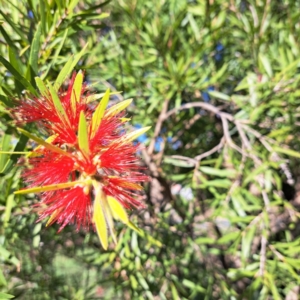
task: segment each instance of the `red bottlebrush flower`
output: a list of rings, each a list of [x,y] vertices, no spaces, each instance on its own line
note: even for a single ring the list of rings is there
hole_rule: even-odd
[[[142,173],[136,153],[139,146],[132,143],[135,138],[147,131],[149,127],[143,128],[126,134],[124,126],[126,120],[122,111],[130,104],[131,100],[124,101],[106,109],[110,94],[108,90],[95,108],[89,103],[89,97],[86,93],[86,87],[83,83],[83,73],[73,74],[71,82],[66,92],[57,93],[55,89],[50,85],[48,90],[43,84],[43,92],[41,98],[22,100],[19,105],[12,113],[20,123],[36,122],[41,131],[48,134],[49,138],[45,141],[21,129],[18,130],[40,144],[28,157],[30,167],[23,172],[24,181],[28,184],[28,188],[16,192],[16,194],[35,193],[41,193],[41,202],[37,205],[41,208],[40,220],[49,217],[47,225],[57,222],[60,226],[59,232],[69,223],[75,223],[78,231],[81,227],[88,229],[92,225],[97,231],[102,245],[106,249],[108,245],[107,238],[107,230],[109,230],[114,239],[113,218],[119,220],[132,227],[124,208],[143,207],[140,192],[142,188],[139,183],[150,179]]]

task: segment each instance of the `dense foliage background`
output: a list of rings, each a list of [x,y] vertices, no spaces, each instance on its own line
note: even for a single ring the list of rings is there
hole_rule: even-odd
[[[17,132],[6,108],[14,106],[14,100],[35,91],[35,75],[52,82],[71,55],[77,55],[88,41],[86,53],[75,68],[85,70],[86,80],[97,94],[108,88],[124,92],[113,97],[112,102],[133,97],[134,101],[127,111],[135,127],[152,125],[152,130],[139,140],[146,145],[140,154],[153,181],[145,187],[147,210],[132,212],[132,221],[147,233],[142,236],[120,224],[118,228],[119,242],[103,252],[95,233],[76,232],[72,224],[57,235],[57,225],[47,228],[36,222],[37,214],[30,206],[38,201],[36,196],[14,196],[13,192],[22,186],[20,176],[21,168],[15,165],[21,155],[0,155],[0,298],[8,299],[3,293],[14,295],[16,299],[296,299],[300,291],[300,224],[299,220],[300,192],[298,167],[300,155],[299,131],[300,77],[300,2],[289,0],[229,0],[156,0],[85,1],[71,0],[12,0],[1,1],[0,18],[0,146],[2,151],[31,149],[31,143]],[[35,126],[28,126],[27,130],[37,133]]]

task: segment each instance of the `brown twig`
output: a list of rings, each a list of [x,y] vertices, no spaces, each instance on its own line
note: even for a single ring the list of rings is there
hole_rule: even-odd
[[[150,156],[153,154],[156,138],[157,138],[161,130],[163,122],[167,118],[165,117],[168,109],[169,99],[168,99],[164,101],[162,109],[157,121],[154,132],[154,135],[150,142],[149,146],[147,151]]]

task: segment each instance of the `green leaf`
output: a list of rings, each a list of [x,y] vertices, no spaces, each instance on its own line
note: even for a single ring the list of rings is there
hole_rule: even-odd
[[[71,73],[78,62],[85,53],[86,49],[88,44],[86,44],[81,51],[70,58],[60,72],[55,82],[54,87],[57,92],[65,80]]]
[[[12,194],[8,195],[6,203],[5,211],[4,216],[4,226],[7,227],[9,221],[11,216],[11,212],[14,206],[15,206],[14,196],[15,195]]]
[[[3,300],[7,299],[11,299],[15,297],[16,296],[14,296],[10,294],[5,294],[7,293],[0,292],[0,299],[4,299]]]
[[[59,45],[56,48],[55,53],[51,60],[51,61],[48,66],[47,70],[41,75],[41,78],[45,79],[48,73],[52,66],[57,60],[60,52],[64,44],[69,31],[66,29]]]
[[[90,154],[89,143],[88,135],[88,131],[86,119],[83,111],[80,112],[80,117],[78,131],[78,141],[79,147],[81,151],[86,158],[88,158]]]
[[[244,234],[243,232],[242,239],[242,255],[243,259],[247,259],[249,257],[251,248],[252,242],[254,238],[256,230],[256,226],[252,225]]]
[[[49,84],[49,89],[52,99],[54,105],[57,113],[60,119],[65,125],[70,126],[70,121],[67,115],[56,91],[50,83]]]
[[[144,231],[136,226],[135,224],[130,221],[127,224],[128,227],[132,229],[136,232],[142,237],[146,239],[149,243],[153,244],[159,247],[162,247],[162,243],[148,234]]]
[[[105,116],[109,117],[117,114],[128,107],[132,102],[132,99],[128,99],[114,105],[107,109]],[[113,94],[112,92],[111,95]]]
[[[189,280],[185,279],[182,282],[183,285],[194,291],[195,291],[195,290],[199,292],[204,293],[206,292],[206,289],[197,284],[196,284],[193,282]]]
[[[241,195],[236,193],[231,195],[231,199],[233,206],[235,210],[241,218],[242,217],[246,217],[245,209],[245,204],[244,200]]]
[[[127,224],[129,228],[130,228],[139,234],[144,237],[144,233],[143,230],[142,230],[135,225],[135,224],[130,221],[129,220],[128,224]]]
[[[12,135],[10,134],[4,134],[3,138],[2,136],[1,152],[4,151],[8,151],[10,148],[10,144]],[[8,155],[6,154],[1,154],[0,152],[0,173],[2,173],[2,171],[7,163],[9,159]]]
[[[41,19],[41,26],[44,34],[45,36],[47,32],[46,31],[46,8],[45,1],[43,0],[39,0],[39,8]]]
[[[214,244],[216,242],[215,239],[207,237],[200,237],[196,239],[195,242],[195,243],[199,245]]]
[[[106,94],[104,93],[101,93],[97,94],[93,94],[86,97],[86,102],[88,103],[101,99]],[[121,94],[121,92],[110,92],[110,95],[116,95]],[[106,113],[108,112],[110,108],[108,109],[107,109]],[[121,104],[123,102],[122,100]],[[113,107],[112,105],[111,109]],[[92,86],[91,84],[90,86]]]
[[[169,284],[171,285],[171,291],[173,300],[179,300],[180,298],[178,292],[174,283]]]
[[[47,97],[49,97],[49,92],[47,88],[44,83],[40,77],[35,77],[35,81],[38,88],[42,96]]]
[[[29,43],[28,42],[28,38],[23,34],[22,30],[19,29],[17,25],[13,22],[11,17],[8,17],[10,16],[6,14],[1,10],[0,9],[0,13],[5,20],[13,29],[20,37],[25,44]]]
[[[107,106],[108,102],[109,102],[110,90],[108,89],[105,93],[103,97],[99,103],[92,117],[90,132],[90,135],[91,139],[94,137],[97,132],[97,131],[99,128]]]
[[[20,74],[9,62],[0,55],[0,61],[14,77],[17,80],[22,84],[24,88],[29,90],[32,94],[37,95],[35,88],[31,85],[31,83]]]
[[[5,278],[1,269],[0,270],[0,288],[4,286],[7,286],[7,282]],[[0,294],[0,300],[1,298],[1,292]]]
[[[15,106],[14,105],[12,101],[12,99],[10,99],[10,98],[0,94],[0,103],[3,102],[1,103],[5,105],[3,106],[11,107]]]
[[[274,146],[273,149],[273,151],[284,154],[286,154],[286,155],[298,158],[300,158],[300,153],[295,151],[294,150],[285,148],[279,147]]]
[[[39,54],[41,35],[41,23],[38,23],[36,31],[34,35],[34,37],[30,47],[29,64],[29,65],[34,72],[34,76],[38,74],[38,66]]]
[[[114,198],[110,196],[107,196],[107,200],[111,210],[114,219],[119,220],[125,224],[128,224],[129,221],[128,216],[126,211],[120,202]]]
[[[1,23],[0,27],[0,31],[6,42],[10,48],[16,49],[16,45],[14,43],[11,39],[9,35],[7,34],[5,29],[3,27]]]
[[[107,251],[108,245],[107,226],[105,218],[103,211],[102,203],[104,195],[100,187],[96,190],[96,196],[94,201],[93,214],[93,222],[94,220],[96,230],[103,248]]]
[[[186,160],[180,159],[169,157],[165,157],[163,161],[164,163],[169,164],[180,167],[187,168],[191,168],[195,166],[195,162],[193,161]]]
[[[148,126],[148,127],[141,128],[132,132],[129,133],[124,136],[121,137],[122,142],[127,143],[131,142],[133,141],[141,135],[148,131],[151,127],[152,126]]]
[[[81,90],[82,92],[83,74],[81,70],[77,73],[77,74],[75,78],[72,90],[71,97],[71,105],[74,116],[76,113],[76,103],[79,102],[80,102]]]
[[[130,278],[131,286],[132,289],[135,290],[138,288],[138,283],[135,277],[131,274],[129,277]]]
[[[266,274],[264,274],[267,280],[268,280],[268,284],[273,296],[273,299],[276,300],[280,300],[282,299],[277,288],[277,283],[275,282],[273,274],[271,274],[267,272],[264,273]]]
[[[80,0],[71,0],[68,6],[68,15],[72,15],[73,13],[74,8],[76,7],[79,1]]]
[[[16,49],[12,47],[8,47],[9,59],[9,61],[14,68],[21,74],[22,72],[22,63],[18,54],[17,53]]]
[[[220,244],[226,244],[239,238],[241,234],[240,231],[233,231],[235,232],[230,232],[222,236],[222,237],[218,239],[217,243]]]
[[[260,52],[258,58],[259,56],[259,60],[263,67],[266,72],[267,75],[271,78],[273,76],[273,72],[270,61],[269,60],[267,56]]]
[[[227,95],[223,93],[216,91],[208,91],[209,95],[215,98],[222,99],[220,100],[230,101],[230,96]]]
[[[228,169],[218,169],[205,166],[201,166],[203,167],[199,167],[199,170],[204,173],[208,175],[218,176],[220,177],[235,178],[237,174],[237,172],[236,170]]]
[[[28,138],[24,135],[22,135],[19,139],[19,140],[13,151],[15,153],[11,155],[9,161],[8,160],[5,166],[2,170],[1,173],[3,174],[7,174],[12,169],[14,165],[17,161],[20,156],[19,154],[15,154],[23,150],[24,150],[25,147],[28,140]]]
[[[13,193],[17,195],[23,194],[36,193],[38,193],[48,191],[52,191],[74,187],[77,185],[84,185],[88,182],[84,181],[72,181],[74,182],[69,182],[57,184],[43,186],[30,188],[25,189],[16,191]]]
[[[24,135],[38,143],[38,144],[43,146],[51,151],[67,156],[72,158],[72,154],[69,153],[53,145],[48,143],[42,139],[39,138],[24,130],[25,129],[17,128],[18,131]]]
[[[204,183],[201,185],[199,186],[204,187],[215,187],[224,188],[228,188],[232,185],[232,181],[231,181],[227,179],[216,179],[214,180],[209,180]]]

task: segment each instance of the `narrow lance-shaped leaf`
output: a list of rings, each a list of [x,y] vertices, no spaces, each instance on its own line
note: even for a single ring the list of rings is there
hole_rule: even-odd
[[[73,12],[73,10],[77,5],[79,1],[80,0],[74,0],[70,1],[68,8],[68,17],[72,16]]]
[[[28,38],[23,32],[23,30],[20,30],[18,26],[14,23],[12,18],[7,14],[5,13],[1,10],[0,9],[0,13],[2,16],[6,21],[14,30],[20,37],[23,41],[23,42],[28,43]]]
[[[92,117],[90,132],[91,137],[92,139],[95,135],[100,125],[106,108],[108,103],[110,94],[110,90],[108,89],[100,102],[97,107]]]
[[[33,152],[27,151],[15,151],[17,152],[11,151],[0,151],[0,154],[8,154],[12,155],[17,154],[29,154]]]
[[[49,97],[49,92],[47,88],[44,83],[40,77],[35,77],[35,81],[38,88],[42,96],[47,97]]]
[[[52,99],[54,105],[57,113],[62,122],[66,124],[66,125],[70,125],[70,120],[69,120],[67,115],[61,102],[55,90],[51,84],[49,84],[49,89]]]
[[[126,143],[131,142],[141,135],[148,131],[151,127],[152,126],[147,126],[149,127],[145,127],[134,131],[121,137],[121,142],[122,142]]]
[[[6,42],[9,47],[15,49],[15,50],[17,49],[16,44],[12,41],[10,36],[7,33],[5,29],[4,29],[2,24],[3,24],[1,21],[0,26],[0,32],[2,35],[2,36]]]
[[[28,152],[30,153],[26,156],[29,157],[34,157],[41,156],[42,154],[37,152],[40,148],[41,150],[42,145],[38,145],[32,152]],[[51,144],[52,144],[53,141],[57,138],[57,134],[55,135],[53,135],[49,137],[44,141]]]
[[[97,94],[93,94],[86,97],[86,102],[89,103],[100,99],[106,94],[104,93],[101,93]],[[110,92],[110,95],[116,95],[121,94],[121,92]],[[92,85],[92,84],[88,86],[90,87],[94,86]],[[107,112],[109,109],[105,112],[107,113]]]
[[[55,217],[59,215],[59,213],[64,209],[62,208],[58,209],[56,209],[51,215],[46,224],[46,228],[47,227],[53,223],[55,219]]]
[[[83,75],[82,71],[79,71],[77,74],[75,79],[74,82],[71,95],[71,106],[74,116],[76,113],[76,102],[79,102],[81,94],[83,79]]]
[[[46,35],[46,9],[45,5],[46,6],[43,0],[39,0],[39,8],[41,19],[41,24],[44,35]]]
[[[134,190],[142,190],[143,188],[140,184],[132,182],[126,181],[121,182],[123,183],[119,183],[120,186],[126,188]],[[115,176],[108,176],[108,178],[115,178]]]
[[[114,230],[113,216],[109,205],[107,200],[107,196],[105,195],[103,198],[103,211],[108,228],[111,235],[115,244],[117,244],[117,241],[116,236]]]
[[[107,196],[107,200],[109,205],[114,219],[119,220],[125,224],[128,224],[128,216],[126,211],[119,201],[114,198],[110,196]]]
[[[70,153],[66,152],[63,150],[53,145],[48,143],[42,139],[39,138],[24,130],[25,129],[17,128],[18,131],[29,138],[33,140],[39,144],[43,146],[47,149],[60,154],[70,157],[72,157],[72,155]]]
[[[120,118],[121,122],[124,123],[125,123],[131,120],[131,118]]]
[[[129,221],[127,225],[128,227],[132,229],[139,234],[142,238],[146,238],[148,242],[155,245],[159,247],[162,247],[162,243],[146,233],[146,232],[140,229],[134,224],[130,221]]]
[[[64,81],[70,74],[74,68],[77,64],[80,59],[85,53],[88,43],[87,43],[79,53],[71,57],[67,62],[60,72],[55,82],[54,87],[56,91],[59,90],[59,89]]]
[[[29,90],[32,94],[37,95],[36,91],[32,85],[31,85],[29,81],[22,76],[9,62],[0,55],[0,61],[7,69],[13,76],[13,77],[21,83],[24,87],[24,88]]]
[[[273,151],[277,151],[276,152],[285,154],[289,156],[300,158],[300,153],[294,150],[286,148],[282,148],[275,146],[273,147]]]
[[[87,124],[85,116],[83,111],[81,111],[80,116],[78,132],[78,139],[79,147],[83,154],[86,158],[89,157],[90,153],[89,145],[88,132]]]
[[[10,148],[11,134],[5,133],[2,138],[1,149],[5,151],[0,151],[0,171],[1,172],[5,166],[9,158],[5,154],[9,154],[12,151],[8,151]],[[4,154],[5,155],[1,155],[2,154]]]
[[[107,226],[104,214],[103,212],[102,203],[104,195],[99,185],[97,185],[96,187],[95,185],[96,191],[96,196],[94,201],[93,214],[93,222],[95,223],[95,227],[101,243],[103,248],[107,251],[108,243],[107,230]]]
[[[56,50],[55,51],[54,55],[52,57],[51,61],[48,65],[47,69],[45,70],[41,76],[44,80],[47,77],[48,73],[52,67],[55,61],[56,62],[60,52],[63,46],[68,35],[68,29],[69,28],[65,29],[64,34],[62,37],[60,42],[58,46],[55,47]],[[44,0],[39,0],[42,2],[44,2]]]
[[[53,191],[67,188],[76,186],[77,185],[83,185],[87,184],[87,181],[75,181],[73,182],[69,182],[51,185],[42,186],[40,187],[36,187],[15,191],[14,194],[23,194],[34,193],[38,193],[48,191]]]
[[[132,102],[132,99],[128,99],[128,100],[123,101],[114,105],[108,109],[107,110],[105,114],[107,117],[113,116],[117,114],[128,107]]]
[[[36,32],[35,32],[33,40],[31,44],[30,54],[29,59],[29,66],[31,67],[35,74],[36,76],[38,73],[38,66],[39,50],[40,46],[41,30],[41,24],[40,22],[37,26]]]

